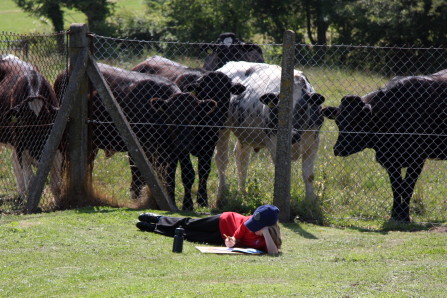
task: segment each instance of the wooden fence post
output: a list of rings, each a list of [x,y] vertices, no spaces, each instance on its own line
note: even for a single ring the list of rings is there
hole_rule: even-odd
[[[68,121],[68,117],[72,108],[74,99],[79,87],[79,82],[81,77],[85,76],[85,72],[87,64],[88,53],[88,49],[84,48],[79,54],[79,56],[74,65],[66,91],[61,102],[61,106],[58,112],[49,136],[47,140],[38,165],[37,171],[31,182],[27,200],[26,209],[26,213],[32,213],[36,211],[38,206],[45,183],[47,177],[53,162],[54,157],[60,143]]]
[[[277,145],[275,169],[275,176],[273,204],[280,208],[279,219],[282,223],[290,221],[290,200],[291,178],[291,136],[292,120],[291,120],[293,104],[293,83],[294,65],[295,43],[295,33],[287,29],[284,34],[282,61],[282,69],[281,78],[280,97],[278,107],[278,118]]]
[[[87,119],[88,121],[88,80],[85,74],[79,80],[79,87],[75,101],[70,114],[70,120],[67,126],[67,132],[70,137],[68,146],[69,160],[67,172],[69,176],[67,188],[67,194],[73,201],[88,200],[91,178],[88,169],[88,152],[89,144]],[[89,40],[87,36],[88,28],[87,24],[72,24],[70,27],[69,45],[70,65],[70,73],[74,69],[77,57],[82,50],[89,49]]]

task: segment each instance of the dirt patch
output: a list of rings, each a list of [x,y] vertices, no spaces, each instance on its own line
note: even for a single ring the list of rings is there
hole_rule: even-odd
[[[447,233],[447,226],[437,226],[439,227],[434,227],[429,230],[430,232],[443,233],[441,232]]]

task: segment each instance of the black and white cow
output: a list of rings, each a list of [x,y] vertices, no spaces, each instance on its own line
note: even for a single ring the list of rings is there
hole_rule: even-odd
[[[246,91],[239,95],[232,96],[230,104],[228,119],[225,130],[221,131],[217,145],[215,158],[218,170],[219,178],[218,201],[221,203],[227,190],[225,173],[228,161],[228,144],[231,130],[237,138],[235,150],[238,175],[239,190],[244,192],[251,149],[256,152],[265,147],[269,150],[273,161],[276,159],[276,152],[277,140],[276,136],[277,118],[281,76],[281,66],[260,63],[242,62],[230,62],[218,70],[232,78],[233,82],[242,84],[246,87]],[[291,159],[295,160],[302,156],[302,173],[306,190],[306,198],[311,200],[315,198],[313,185],[314,175],[314,165],[319,144],[319,130],[323,123],[324,119],[321,113],[321,105],[324,101],[324,97],[316,92],[302,72],[295,70],[293,81],[292,143],[291,154]]]
[[[430,76],[424,76],[402,77],[391,80],[385,87],[361,97],[349,95],[344,97],[339,107],[326,107],[323,111],[324,115],[335,120],[339,130],[339,135],[333,151],[336,156],[348,156],[368,148],[374,149],[376,153],[376,159],[386,170],[390,179],[393,196],[393,204],[391,216],[394,220],[410,222],[410,202],[416,183],[423,168],[426,159],[447,159],[447,71],[442,71]],[[401,171],[407,167],[405,178]]]
[[[12,55],[1,55],[0,60],[0,143],[12,149],[12,161],[19,194],[23,198],[27,194],[30,181],[34,174],[31,166],[37,166],[59,106],[57,99],[51,85],[35,66]],[[62,155],[58,149],[50,174],[50,187],[55,199],[59,198],[61,177]]]
[[[234,33],[228,32],[230,33],[222,33],[213,44],[205,44],[202,48],[211,52],[206,58],[204,65],[204,69],[209,70],[215,70],[223,66],[230,61],[243,61],[263,63],[264,61],[262,49],[257,45],[249,43],[246,43],[238,39]]]
[[[188,152],[198,157],[198,167],[199,185],[197,195],[197,199],[198,205],[204,207],[208,206],[207,182],[211,168],[211,162],[218,136],[220,130],[226,122],[231,94],[241,94],[246,88],[240,84],[234,84],[228,76],[221,72],[213,71],[207,71],[199,69],[192,69],[183,65],[159,56],[155,56],[148,59],[133,68],[134,70],[161,75],[171,80],[179,85],[185,91],[193,92],[196,97],[200,100],[205,100],[210,99],[216,102],[217,106],[211,113],[201,114],[196,124],[193,128],[193,134],[191,140],[191,145]],[[193,210],[193,203],[191,195],[191,191],[195,178],[195,173],[189,155],[183,155],[179,158],[184,188],[183,210]]]

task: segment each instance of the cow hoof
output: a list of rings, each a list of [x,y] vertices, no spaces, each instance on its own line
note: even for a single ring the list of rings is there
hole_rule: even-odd
[[[194,210],[193,205],[194,204],[187,204],[182,206],[182,211],[192,211]]]
[[[197,202],[200,207],[208,207],[208,201],[203,199],[198,199],[198,200]]]

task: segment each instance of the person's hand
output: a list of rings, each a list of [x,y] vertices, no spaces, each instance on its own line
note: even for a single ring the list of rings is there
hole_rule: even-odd
[[[266,235],[264,234],[269,233],[269,230],[267,225],[266,227],[264,227],[260,230],[259,231],[262,235]]]
[[[236,241],[235,237],[231,236],[230,238],[230,236],[226,236],[225,243],[226,247],[229,247],[230,248],[235,246],[236,242]]]
[[[279,253],[279,251],[276,245],[273,240],[269,231],[269,227],[265,227],[258,231],[263,234],[263,236],[265,240],[269,256],[270,255],[275,255]]]

